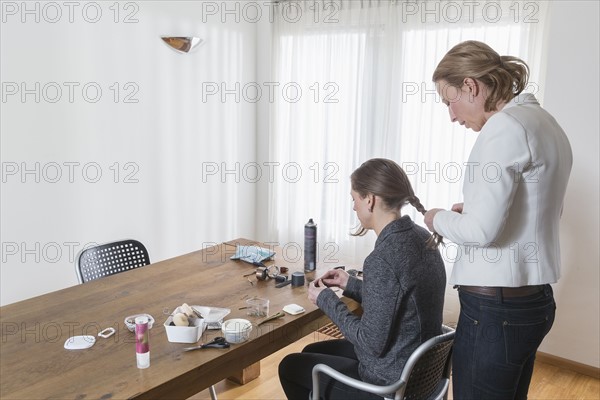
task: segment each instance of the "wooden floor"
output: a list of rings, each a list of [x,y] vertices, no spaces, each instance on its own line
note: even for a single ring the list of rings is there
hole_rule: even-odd
[[[563,369],[538,361],[535,368],[529,393],[529,400],[600,400],[600,380]],[[329,336],[319,333],[309,335],[261,361],[261,375],[253,381],[245,385],[239,385],[227,380],[220,382],[216,385],[218,400],[230,400],[234,399],[251,400],[284,400],[285,396],[279,382],[277,369],[280,361],[287,354],[300,351],[309,343],[330,338]],[[197,400],[211,399],[206,389],[191,398]],[[453,399],[450,390],[449,399]]]

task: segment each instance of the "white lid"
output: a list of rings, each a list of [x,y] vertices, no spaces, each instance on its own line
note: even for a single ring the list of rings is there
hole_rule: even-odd
[[[149,321],[148,317],[143,315],[141,316],[137,316],[135,319],[135,323],[138,324],[147,324]]]

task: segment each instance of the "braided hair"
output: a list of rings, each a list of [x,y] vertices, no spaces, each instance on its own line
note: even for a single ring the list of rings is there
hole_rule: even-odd
[[[410,204],[423,214],[427,211],[414,193],[413,189],[407,176],[403,169],[396,163],[392,160],[380,158],[375,158],[367,161],[352,173],[351,178],[351,188],[363,198],[370,194],[377,196],[382,199],[385,208],[390,211],[395,211],[399,212],[404,205]],[[436,248],[441,242],[443,245],[443,239],[439,234],[435,233],[427,241],[428,248]],[[362,225],[352,234],[355,236],[363,236],[367,231]]]
[[[424,216],[427,211],[422,204],[417,196],[414,195],[408,199],[408,202],[419,212]],[[435,248],[439,246],[439,244],[444,244],[443,237],[436,232],[434,232],[427,242],[427,245],[432,248]]]

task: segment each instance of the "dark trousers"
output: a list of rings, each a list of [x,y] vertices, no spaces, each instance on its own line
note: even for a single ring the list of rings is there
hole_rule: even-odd
[[[536,352],[543,339],[553,325],[556,307],[550,285],[545,285],[544,290],[534,295],[514,298],[485,296],[459,291],[461,309],[453,349],[453,399],[458,400],[484,399],[489,400],[519,400],[526,399],[532,374]]]
[[[308,400],[312,387],[312,369],[316,364],[323,363],[344,374],[360,380],[358,372],[358,361],[352,344],[345,339],[317,342],[306,346],[301,353],[288,354],[281,362],[279,366],[279,375],[280,381],[287,398],[291,400]],[[351,399],[382,399],[381,397],[354,389],[329,378],[328,376],[321,374],[320,379],[321,398],[346,400]]]

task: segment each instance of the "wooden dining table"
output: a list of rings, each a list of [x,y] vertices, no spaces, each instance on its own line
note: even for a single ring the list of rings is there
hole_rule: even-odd
[[[274,280],[259,280],[252,273],[257,267],[244,261],[230,259],[239,245],[269,246],[246,239],[236,239],[224,243],[203,245],[200,250],[139,268],[1,307],[0,312],[1,335],[0,346],[0,398],[5,399],[33,399],[184,398],[189,397],[326,325],[330,321],[307,297],[307,285],[277,288]],[[169,342],[163,324],[174,309],[183,304],[227,308],[232,312],[224,318],[245,318],[253,323],[249,341],[223,349],[213,348],[184,352],[191,344]],[[150,331],[150,368],[138,369],[136,363],[135,336],[124,324],[125,316],[148,312],[156,320]],[[290,315],[258,325],[262,318],[247,315],[246,300],[255,296],[266,298],[270,300],[270,314],[281,311],[286,304],[295,303],[304,308],[305,313]],[[92,347],[80,350],[68,350],[63,347],[66,339],[78,335],[96,335],[96,342]],[[290,268],[288,274],[302,270],[302,260],[289,260],[281,254],[281,248],[275,247],[276,257],[264,264]],[[222,334],[221,330],[205,330],[199,342],[206,342]],[[106,340],[97,336],[98,332],[112,326],[117,332]],[[306,283],[335,264],[319,266],[316,272],[306,275]],[[350,299],[342,298],[353,311],[360,306]]]

